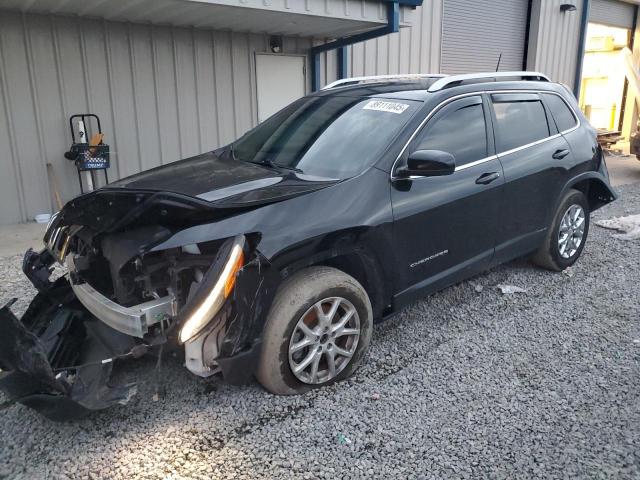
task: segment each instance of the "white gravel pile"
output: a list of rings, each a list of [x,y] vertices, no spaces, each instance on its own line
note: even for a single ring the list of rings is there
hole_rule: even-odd
[[[377,326],[368,359],[351,380],[298,397],[275,397],[255,385],[239,388],[194,378],[174,359],[167,360],[164,374],[168,393],[157,402],[152,401],[152,386],[142,383],[137,397],[127,406],[114,408],[74,423],[53,423],[18,405],[0,412],[0,478],[35,478],[357,478],[640,478],[640,240],[624,241],[593,224],[583,257],[567,275],[540,270],[520,260],[424,299],[387,322]],[[2,260],[0,298],[21,297],[17,309],[22,311],[33,292],[19,270],[19,256]],[[596,220],[640,213],[640,186],[621,187],[622,199],[595,213]],[[145,380],[154,364],[150,358],[128,366],[126,376]],[[497,285],[519,286],[527,291],[512,295],[502,294]]]

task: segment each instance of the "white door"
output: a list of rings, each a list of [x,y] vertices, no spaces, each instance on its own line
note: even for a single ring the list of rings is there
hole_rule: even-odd
[[[256,53],[257,104],[258,110],[258,123],[263,121],[293,101],[305,95],[305,56],[300,56]]]

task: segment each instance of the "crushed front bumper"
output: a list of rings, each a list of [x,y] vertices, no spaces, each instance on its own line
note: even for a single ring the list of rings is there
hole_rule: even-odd
[[[80,278],[71,263],[68,275],[53,282],[49,281],[54,257],[47,249],[37,253],[30,250],[26,253],[23,263],[23,271],[39,291],[23,317],[19,321],[7,306],[0,309],[0,387],[8,396],[10,401],[24,404],[55,420],[71,419],[112,405],[127,403],[137,390],[134,384],[113,386],[110,380],[115,359],[141,356],[149,347],[165,344],[169,347],[178,347],[177,329],[180,325],[180,315],[176,315],[175,297],[170,295],[127,308],[110,300]],[[278,285],[278,273],[258,254],[238,272],[234,289],[219,311],[202,331],[184,344],[186,367],[194,374],[204,377],[220,372],[230,384],[244,384],[250,382],[256,369],[261,349],[261,335],[263,323]],[[177,318],[173,324],[164,321],[170,318]]]
[[[112,386],[110,382],[114,358],[126,356],[136,349],[132,338],[114,330],[89,314],[77,301],[66,279],[60,278],[47,289],[40,292],[34,299],[22,319],[18,320],[7,304],[0,310],[0,387],[12,402],[18,402],[34,409],[52,420],[64,420],[81,417],[93,410],[100,410],[116,404],[126,404],[136,392],[135,384]]]

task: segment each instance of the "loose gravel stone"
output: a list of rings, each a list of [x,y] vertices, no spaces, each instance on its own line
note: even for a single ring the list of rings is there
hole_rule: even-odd
[[[521,259],[426,298],[376,327],[370,352],[361,369],[347,381],[297,397],[275,397],[256,385],[232,387],[216,379],[203,381],[187,373],[178,358],[168,357],[162,370],[166,393],[153,403],[154,386],[147,382],[155,362],[150,358],[125,364],[123,376],[140,381],[139,393],[129,405],[106,410],[72,423],[53,423],[19,404],[1,412],[0,478],[192,479],[227,478],[568,478],[640,478],[640,241],[625,241],[612,237],[612,232],[593,225],[582,257],[568,275],[544,271]],[[20,255],[0,260],[0,299],[19,298],[14,310],[23,312],[34,292],[20,271]],[[621,200],[594,213],[595,220],[640,213],[640,185],[620,187]],[[526,285],[526,293],[503,295],[495,288],[476,288],[480,285]]]

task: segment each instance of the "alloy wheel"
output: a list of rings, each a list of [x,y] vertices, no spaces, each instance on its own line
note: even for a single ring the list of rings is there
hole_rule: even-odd
[[[584,209],[579,205],[573,204],[566,211],[561,220],[558,235],[558,247],[561,257],[567,259],[576,254],[584,239],[584,235],[586,218]]]
[[[329,297],[317,302],[306,311],[298,321],[292,333],[289,344],[289,364],[292,372],[297,379],[304,383],[311,384],[320,384],[325,383],[333,379],[348,365],[356,351],[360,336],[360,321],[357,311],[351,302],[341,297]]]

